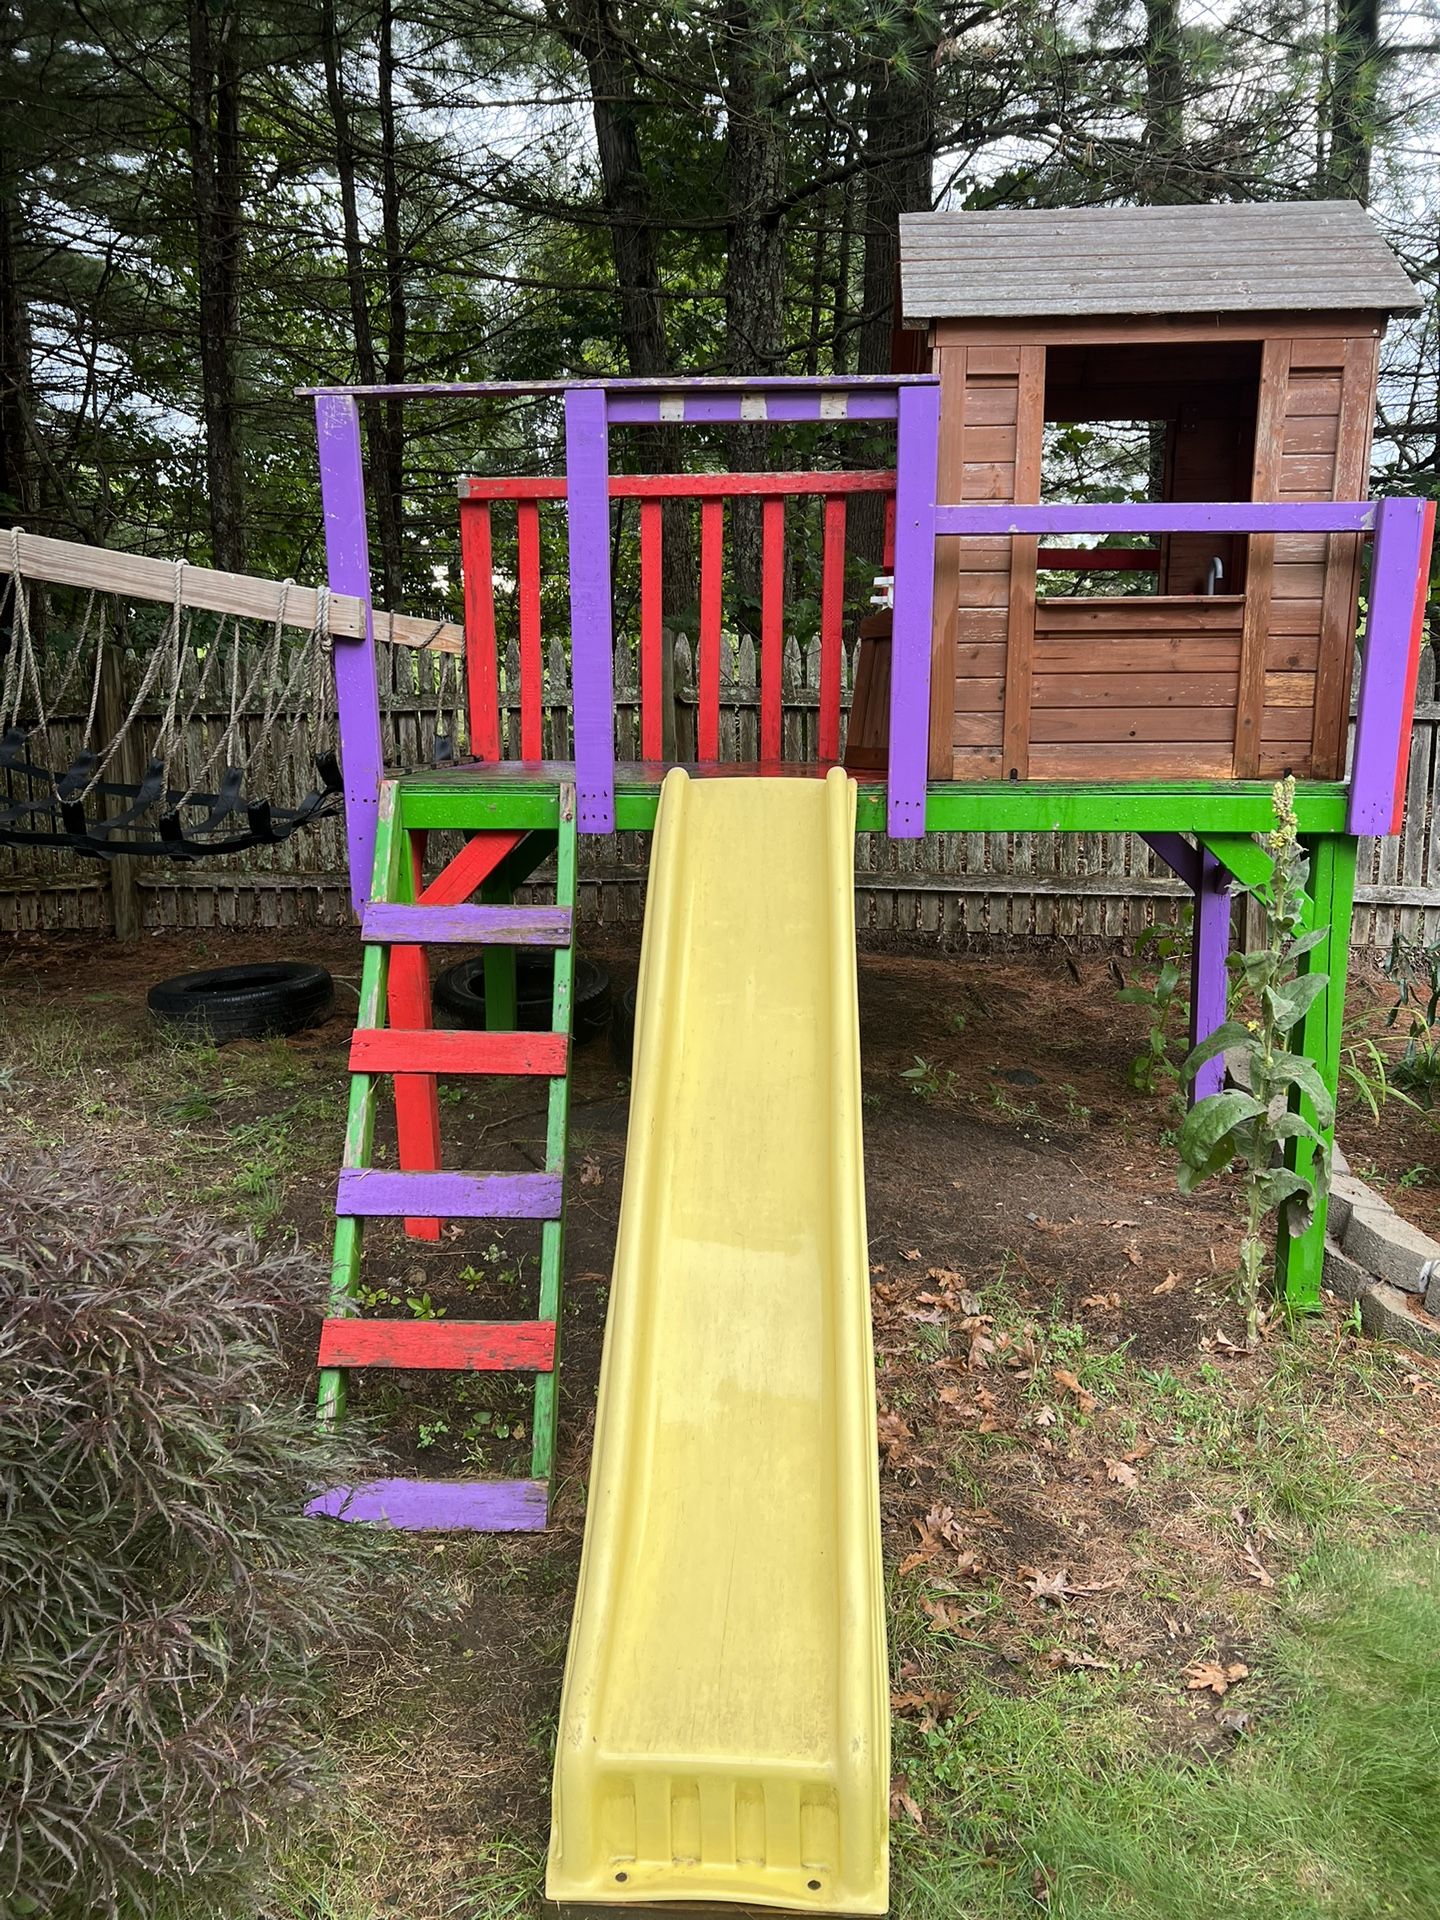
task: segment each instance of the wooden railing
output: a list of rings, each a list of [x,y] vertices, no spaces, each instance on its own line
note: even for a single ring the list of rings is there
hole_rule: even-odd
[[[664,507],[668,503],[699,503],[699,589],[697,759],[705,764],[720,758],[721,655],[724,614],[724,528],[726,503],[748,498],[761,502],[760,761],[778,764],[782,753],[782,662],[786,637],[785,590],[788,502],[814,498],[822,502],[819,641],[820,651],[819,762],[839,760],[848,501],[879,493],[886,503],[883,566],[893,565],[895,482],[894,471],[850,471],[610,476],[609,499],[639,502],[639,560],[641,755],[648,762],[665,758],[663,620]],[[461,485],[460,511],[470,735],[477,759],[501,758],[493,507],[514,503],[521,759],[542,758],[544,687],[540,505],[567,499],[564,478],[467,478]]]

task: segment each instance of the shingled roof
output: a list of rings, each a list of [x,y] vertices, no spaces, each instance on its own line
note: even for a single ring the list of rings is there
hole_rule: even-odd
[[[1338,310],[1396,312],[1419,309],[1421,298],[1365,210],[1351,201],[1296,202],[908,214],[900,220],[902,304],[906,326],[923,326],[933,319]]]

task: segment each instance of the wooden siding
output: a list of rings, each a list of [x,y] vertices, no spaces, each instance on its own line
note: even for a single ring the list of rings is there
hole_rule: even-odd
[[[943,318],[1238,314],[1275,310],[1289,312],[1352,308],[1388,312],[1415,311],[1421,298],[1367,213],[1353,201],[1303,202],[901,214],[900,233],[902,305],[907,325],[920,325]]]
[[[1263,778],[1293,770],[1297,775],[1335,779],[1343,770],[1362,541],[1356,536],[1294,536],[1272,536],[1265,607],[1256,609],[1256,625],[1268,654],[1272,637],[1307,643],[1306,657],[1278,669],[1266,659],[1258,748],[1252,769]],[[1366,489],[1377,372],[1377,343],[1370,336],[1336,336],[1284,342],[1284,378],[1272,434],[1257,433],[1254,497],[1288,502],[1362,498]],[[1283,348],[1272,342],[1277,368]],[[1251,541],[1252,564],[1261,540]]]

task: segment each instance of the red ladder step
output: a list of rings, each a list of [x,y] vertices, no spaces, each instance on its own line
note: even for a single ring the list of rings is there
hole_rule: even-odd
[[[565,947],[572,941],[572,914],[570,908],[469,905],[409,905],[375,901],[366,908],[362,922],[362,938],[365,942],[409,945],[464,944],[527,947]]]
[[[452,1172],[402,1172],[348,1167],[340,1172],[335,1211],[341,1217],[560,1219],[564,1178],[559,1174],[471,1174]]]
[[[375,1367],[469,1371],[516,1370],[553,1371],[556,1329],[551,1321],[487,1322],[396,1320],[333,1318],[322,1323],[318,1364],[322,1367]]]
[[[548,1032],[496,1032],[362,1028],[354,1031],[349,1061],[351,1071],[372,1072],[559,1076],[566,1072],[569,1040],[567,1034]]]

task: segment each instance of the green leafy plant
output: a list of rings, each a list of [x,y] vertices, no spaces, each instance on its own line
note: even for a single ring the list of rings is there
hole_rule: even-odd
[[[908,1085],[915,1096],[928,1104],[954,1095],[956,1078],[953,1070],[940,1068],[917,1055],[911,1068],[902,1070],[900,1076]]]
[[[1206,1061],[1231,1050],[1244,1059],[1250,1088],[1222,1090],[1197,1102],[1179,1133],[1180,1189],[1188,1193],[1204,1181],[1239,1165],[1245,1213],[1237,1294],[1245,1313],[1245,1345],[1253,1349],[1263,1322],[1262,1290],[1272,1259],[1260,1229],[1273,1213],[1293,1235],[1307,1227],[1316,1197],[1327,1189],[1330,1166],[1328,1135],[1335,1116],[1331,1095],[1313,1063],[1288,1045],[1289,1038],[1328,983],[1328,974],[1299,966],[1327,938],[1328,928],[1302,929],[1307,905],[1308,858],[1298,838],[1293,777],[1274,788],[1275,827],[1264,842],[1271,861],[1270,877],[1246,890],[1263,906],[1266,944],[1228,960],[1234,980],[1231,1006],[1245,1017],[1228,1019],[1187,1057],[1181,1072],[1187,1083]],[[1302,1137],[1316,1148],[1309,1177],[1282,1163],[1285,1146]],[[1298,1110],[1297,1094],[1311,1101],[1314,1122]]]
[[[1185,934],[1170,928],[1152,927],[1144,929],[1133,944],[1134,963],[1153,967],[1154,980],[1127,983],[1117,991],[1117,1001],[1147,1008],[1151,1019],[1145,1050],[1133,1058],[1129,1070],[1130,1084],[1139,1091],[1154,1095],[1167,1082],[1179,1085],[1182,1065],[1173,1052],[1177,1029],[1183,1033],[1188,1013],[1187,977],[1189,942]]]
[[[325,1282],[308,1258],[219,1230],[189,1207],[153,1217],[138,1211],[120,1179],[102,1180],[80,1155],[0,1164],[0,1555],[8,1575],[1,1584],[0,1913],[80,1920],[252,1912],[247,1883],[325,1780],[323,1713],[344,1663],[418,1610],[383,1600],[399,1590],[399,1559],[382,1534],[307,1519],[303,1508],[316,1487],[373,1473],[379,1464],[356,1435],[322,1436],[296,1392],[282,1348],[286,1330],[309,1343]]]

